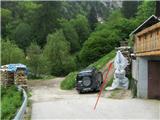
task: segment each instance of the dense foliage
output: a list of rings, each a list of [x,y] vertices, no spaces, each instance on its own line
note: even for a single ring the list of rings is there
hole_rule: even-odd
[[[110,16],[109,16],[107,21],[102,24],[99,24],[96,29],[89,37],[84,44],[83,48],[81,50],[80,54],[80,58],[82,61],[83,62],[88,65],[89,64],[93,62],[103,56],[107,53],[108,53],[112,50],[117,46],[119,46],[119,42],[122,41],[124,41],[129,38],[129,35],[130,33],[135,27],[131,20],[124,18],[119,10],[115,11],[114,10]]]
[[[72,57],[71,57],[69,53],[70,49],[69,42],[67,41],[66,40],[62,31],[63,30],[59,30],[52,34],[49,34],[47,38],[47,43],[44,49],[44,55],[47,59],[48,62],[49,60],[49,65],[51,68],[51,74],[54,75],[60,76],[63,75],[67,74],[69,72],[74,70],[75,68],[75,64]]]
[[[66,20],[63,20],[61,24],[62,26],[63,32],[67,41],[70,43],[70,48],[71,48],[70,52],[73,53],[77,51],[79,51],[80,47],[79,37],[72,23]]]
[[[30,71],[35,78],[43,74],[50,74],[58,76],[63,76],[67,74],[72,71],[85,67],[90,64],[102,57],[114,49],[114,47],[119,46],[120,41],[124,41],[129,40],[129,34],[138,26],[151,15],[155,13],[155,1],[96,1],[73,1],[48,1],[44,2],[40,1],[2,1],[1,8],[1,15],[2,21],[1,20],[2,31],[2,50],[1,54],[2,58],[2,65],[10,63],[24,63],[28,65]]]
[[[43,74],[47,72],[49,70],[47,64],[48,66],[46,58],[43,56],[41,48],[35,43],[31,43],[31,44],[27,49],[27,58],[28,56],[27,61],[27,63],[30,69],[29,71],[31,72],[31,77],[38,78],[42,75],[40,74]]]
[[[18,47],[17,45],[9,40],[2,40],[1,45],[2,46],[1,49],[2,49],[1,56],[1,64],[17,63],[24,63],[25,57],[24,53],[22,52],[24,51],[19,48]]]
[[[13,86],[5,88],[2,85],[1,88],[1,119],[9,120],[13,119],[16,114],[17,110],[17,108],[19,108],[21,106],[22,102],[22,96],[21,92],[19,92],[15,86]]]

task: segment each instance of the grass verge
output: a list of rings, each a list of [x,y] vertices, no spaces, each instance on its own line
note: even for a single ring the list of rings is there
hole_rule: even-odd
[[[115,50],[112,51],[101,58],[97,61],[92,64],[89,65],[89,67],[92,66],[96,67],[98,69],[102,69],[106,64],[107,63],[112,59],[114,58],[116,54]]]
[[[60,87],[62,88],[60,89],[66,90],[70,90],[74,88],[75,86],[75,84],[76,80],[75,82],[76,76],[78,72],[72,72],[70,73],[66,76],[66,77],[61,83]]]
[[[13,119],[16,114],[18,108],[21,106],[22,102],[22,92],[19,92],[15,86],[8,87],[4,88],[5,87],[1,86],[1,118],[2,120],[6,119],[4,120],[9,120]]]
[[[75,82],[76,76],[78,72],[71,72],[71,73],[67,75],[65,79],[61,82],[61,86],[60,84],[61,89],[66,90],[70,90],[74,88],[75,86],[75,84],[76,80]],[[89,67],[93,66],[97,68],[98,69],[99,69],[103,68],[104,64],[105,66],[107,62],[108,62],[115,57],[116,53],[115,54],[115,50],[112,51],[103,57],[101,58],[97,61],[92,64],[89,65]]]

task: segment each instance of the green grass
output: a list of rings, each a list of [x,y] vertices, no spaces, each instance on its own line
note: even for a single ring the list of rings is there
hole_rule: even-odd
[[[107,63],[112,59],[114,58],[116,54],[115,50],[112,51],[101,58],[97,61],[92,64],[89,65],[89,67],[92,66],[96,67],[98,69],[102,69],[106,64]]]
[[[60,85],[61,89],[66,90],[70,90],[74,88],[75,86],[75,84],[76,80],[75,82],[76,76],[78,72],[71,72],[71,73],[67,75],[65,79],[61,82],[61,87]],[[98,69],[104,68],[102,67],[106,65],[105,64],[115,57],[116,53],[115,54],[115,50],[112,51],[103,57],[101,58],[97,61],[92,64],[89,65],[89,67],[93,66],[97,68]]]
[[[22,102],[22,92],[19,92],[15,86],[13,86],[5,88],[2,85],[1,87],[1,119],[9,120],[13,119],[16,113],[18,108],[21,106]]]
[[[62,88],[60,89],[66,90],[70,90],[74,88],[75,86],[75,82],[77,81],[75,81],[77,73],[78,72],[73,72],[69,73],[66,77],[65,80],[62,81],[60,87]]]

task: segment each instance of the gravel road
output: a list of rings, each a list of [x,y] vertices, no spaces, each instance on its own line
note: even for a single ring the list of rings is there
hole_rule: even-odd
[[[83,94],[79,95],[75,90],[68,91],[62,90],[59,87],[59,83],[65,78],[56,78],[52,80],[38,81],[31,81],[30,80],[29,85],[32,90],[32,95],[31,100],[33,101],[32,106],[32,114],[31,119],[34,120],[41,120],[62,119],[114,119],[137,119],[135,118],[142,119],[160,119],[160,101],[156,100],[131,99],[110,99],[105,97],[101,97],[97,106],[96,110],[93,110],[94,105],[96,101],[97,95],[97,93]]]

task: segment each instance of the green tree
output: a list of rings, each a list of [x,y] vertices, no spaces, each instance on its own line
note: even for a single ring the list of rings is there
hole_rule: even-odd
[[[9,23],[10,21],[11,23],[12,17],[12,12],[8,9],[1,8],[1,18],[2,22],[1,20],[2,30],[2,37],[5,38],[6,37],[8,33],[7,34],[8,30],[7,32],[7,26]]]
[[[82,3],[86,5],[86,1],[82,2],[80,1],[74,1],[76,2],[70,1],[62,1],[62,6],[61,13],[64,19],[68,19],[68,20],[76,17],[77,14],[86,15],[87,15],[87,10],[84,9]]]
[[[79,41],[81,45],[82,46],[86,39],[87,40],[88,39],[90,32],[89,24],[87,18],[85,16],[81,15],[77,15],[75,20],[74,18],[73,20],[72,18],[71,23],[73,23],[74,26],[79,37]]]
[[[90,27],[92,31],[96,28],[96,23],[98,22],[97,17],[97,11],[96,11],[94,6],[92,6],[89,13],[88,18],[88,22],[89,20]]]
[[[86,65],[88,65],[101,57],[108,53],[112,50],[113,50],[115,46],[117,46],[118,41],[116,41],[120,38],[119,37],[117,34],[118,31],[114,30],[110,31],[111,30],[100,30],[102,31],[98,31],[92,34],[91,35],[86,42],[85,42],[83,47],[80,52],[80,60]]]
[[[139,1],[123,1],[122,4],[122,13],[126,19],[127,18],[135,17],[137,10],[137,6],[138,8]]]
[[[65,38],[63,33],[62,30],[59,30],[52,34],[49,34],[47,38],[47,43],[44,49],[44,54],[49,62],[49,66],[51,67],[51,73],[52,75],[61,76],[68,74],[69,72],[75,69],[75,63],[73,59],[70,55],[69,50],[70,52],[70,47],[69,43]]]
[[[61,20],[61,24],[63,31],[64,34],[67,41],[70,43],[71,53],[73,53],[79,50],[80,48],[80,44],[78,35],[72,23],[71,25],[71,22],[66,20],[65,20]]]
[[[85,41],[84,45],[81,50],[79,55],[80,59],[83,63],[87,65],[93,62],[99,58],[103,56],[109,52],[115,48],[113,47],[118,47],[120,42],[120,41],[124,41],[128,39],[131,32],[135,27],[135,26],[132,21],[132,20],[127,19],[123,17],[123,16],[119,10],[115,10],[117,11],[113,11],[106,21],[102,24],[98,24],[97,29],[96,27],[95,32],[92,32],[88,39]]]
[[[29,24],[25,23],[20,23],[16,28],[13,34],[14,39],[16,42],[16,43],[21,49],[26,50],[26,48],[30,45],[31,41],[31,28]]]
[[[58,20],[61,16],[60,12],[61,8],[61,2],[56,1],[52,2],[54,1],[47,1],[43,2],[40,2],[36,3],[42,5],[36,10],[34,15],[34,19],[32,23],[33,35],[33,39],[36,40],[37,44],[41,46],[42,48],[46,43],[47,39],[47,35],[50,33],[54,32],[59,26],[59,24]]]
[[[46,60],[42,53],[42,51],[40,47],[35,43],[31,43],[31,44],[27,49],[27,63],[32,74],[34,78],[40,77],[41,75],[48,72],[48,70],[49,70],[47,65],[48,65]]]
[[[1,51],[2,49],[1,54],[1,63],[2,65],[6,64],[15,63],[24,63],[25,61],[25,56],[23,51],[15,44],[8,40],[2,40],[1,43]]]
[[[136,26],[140,25],[142,23],[149,17],[152,15],[156,14],[155,13],[156,4],[155,3],[157,2],[153,1],[143,1],[141,5],[138,6],[138,9],[135,21],[137,25]]]
[[[128,19],[124,18],[120,10],[114,10],[116,11],[112,11],[112,12],[109,16],[107,20],[107,21],[102,24],[99,24],[96,29],[96,31],[101,31],[99,30],[107,29],[111,31],[113,30],[117,30],[118,32],[117,31],[117,36],[119,36],[118,41],[124,41],[129,38],[129,34],[135,29],[136,25],[134,21],[134,19]]]

